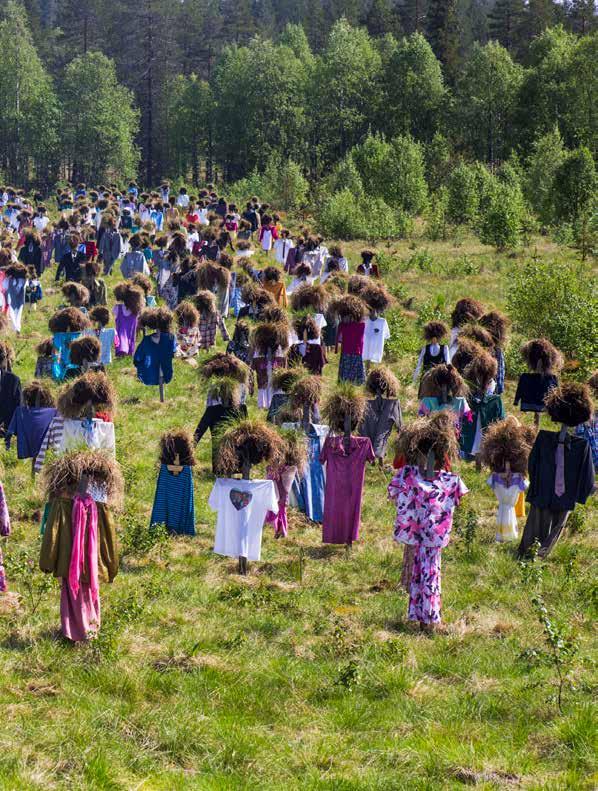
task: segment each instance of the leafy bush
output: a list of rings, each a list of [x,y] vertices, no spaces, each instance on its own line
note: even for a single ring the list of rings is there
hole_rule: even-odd
[[[345,189],[328,197],[321,206],[318,223],[320,231],[325,235],[333,238],[346,240],[357,239],[384,239],[399,238],[410,232],[411,226],[409,218],[388,206],[381,198],[356,198],[349,190]]]
[[[495,246],[499,250],[516,246],[520,239],[524,210],[524,204],[520,189],[507,184],[499,184],[494,191],[487,208],[481,215],[480,238],[483,243]]]
[[[418,270],[427,273],[432,273],[437,270],[437,265],[433,257],[427,248],[425,248],[415,252],[404,265],[404,271],[411,271]]]
[[[448,192],[445,187],[441,187],[432,197],[426,215],[426,237],[432,241],[446,240],[448,232]]]
[[[296,209],[305,204],[309,193],[309,183],[302,173],[299,165],[291,159],[284,159],[279,153],[275,153],[270,156],[262,174],[254,171],[251,175],[232,184],[228,191],[231,200],[242,206],[253,194],[258,195],[261,199],[270,203],[277,209],[286,211]]]
[[[461,162],[452,172],[448,182],[447,214],[450,220],[455,223],[460,224],[472,223],[476,220],[479,207],[479,199],[478,182],[475,167]]]
[[[141,557],[147,555],[155,548],[160,552],[168,540],[168,530],[164,524],[156,524],[148,526],[127,515],[121,520],[124,526],[121,542],[121,557]]]
[[[584,264],[569,262],[547,262],[531,260],[514,268],[511,277],[507,297],[508,308],[516,329],[526,337],[548,337],[570,360],[575,361],[575,375],[584,378],[595,368],[598,348],[598,303],[596,278],[591,276]]]
[[[422,327],[431,320],[438,320],[447,321],[448,317],[448,311],[446,301],[446,297],[443,293],[439,293],[423,302],[418,311],[418,315],[417,322],[418,326]]]
[[[369,135],[362,144],[352,149],[351,155],[360,175],[366,194],[382,198],[388,205],[412,215],[416,214],[424,208],[427,200],[427,185],[425,177],[425,164],[421,146],[410,137],[401,135],[387,142],[381,135]]]

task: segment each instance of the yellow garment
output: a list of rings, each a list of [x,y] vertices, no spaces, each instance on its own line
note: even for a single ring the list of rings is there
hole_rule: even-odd
[[[270,281],[263,284],[263,288],[271,294],[274,298],[279,307],[287,308],[288,302],[285,285],[281,282]]]
[[[72,499],[61,497],[51,501],[41,546],[39,564],[41,570],[64,579],[68,579],[72,547]],[[102,582],[112,582],[118,571],[119,562],[116,532],[112,515],[104,503],[97,502],[98,522],[98,576]],[[81,577],[83,582],[88,582],[86,569]]]
[[[521,517],[525,517],[525,492],[520,492],[520,493],[515,506],[515,513],[516,517],[520,518]]]

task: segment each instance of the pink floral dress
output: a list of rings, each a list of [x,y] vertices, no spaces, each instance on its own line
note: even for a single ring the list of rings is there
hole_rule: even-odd
[[[8,508],[2,484],[0,482],[0,536],[8,536],[10,533],[10,520]],[[0,547],[0,592],[5,592],[7,589],[2,551]]]
[[[441,622],[441,550],[448,544],[452,527],[454,509],[468,490],[462,480],[452,472],[438,471],[430,482],[422,476],[418,467],[406,466],[397,472],[388,489],[389,498],[395,502],[397,511],[393,538],[399,543],[410,545],[415,549],[409,593],[408,619],[428,624]]]

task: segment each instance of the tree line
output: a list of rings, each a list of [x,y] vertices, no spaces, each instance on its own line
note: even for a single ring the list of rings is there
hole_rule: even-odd
[[[514,157],[526,162],[549,135],[557,135],[563,150],[587,149],[594,159],[598,150],[596,113],[598,42],[594,1],[581,0],[559,3],[548,0],[330,0],[182,0],[176,4],[168,0],[8,0],[0,20],[0,167],[4,179],[18,186],[48,186],[64,178],[93,182],[137,177],[149,185],[164,177],[198,183],[218,178],[229,183],[248,177],[276,160],[282,168],[297,166],[312,184],[327,176],[371,135],[413,141],[423,154],[427,185],[434,192],[448,162],[479,161],[494,168]]]

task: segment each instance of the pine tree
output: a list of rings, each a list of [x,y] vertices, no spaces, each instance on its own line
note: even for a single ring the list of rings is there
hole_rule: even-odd
[[[398,38],[401,32],[401,28],[400,17],[391,0],[373,0],[363,17],[362,22],[366,27],[371,36],[376,38],[380,38],[389,33]]]
[[[567,5],[567,9],[569,22],[573,30],[581,35],[586,35],[595,30],[597,25],[596,6],[595,0],[571,0]]]
[[[545,29],[552,26],[555,21],[555,7],[554,0],[528,0],[527,17],[526,26],[528,39],[532,39],[542,34]]]
[[[426,22],[427,38],[436,56],[445,67],[448,78],[453,78],[456,74],[459,58],[459,50],[460,42],[457,9],[457,0],[431,0],[428,7]]]
[[[411,33],[423,31],[426,26],[426,17],[428,10],[428,0],[405,0],[401,7],[402,24],[407,33]]]
[[[497,0],[488,18],[490,38],[497,41],[512,53],[518,51],[521,45],[522,31],[526,12],[524,0]]]

